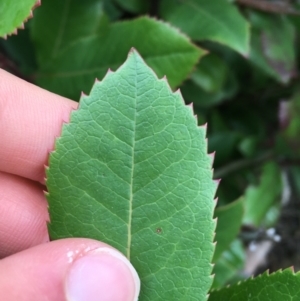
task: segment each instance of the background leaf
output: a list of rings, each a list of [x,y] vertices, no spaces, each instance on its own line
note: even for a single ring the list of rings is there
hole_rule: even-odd
[[[268,211],[277,199],[278,201],[282,190],[282,186],[280,170],[275,163],[269,163],[264,166],[262,173],[261,178],[259,185],[255,186],[251,186],[247,188],[245,195],[245,210],[244,223],[249,224],[255,226],[259,226],[264,218]]]
[[[269,275],[267,272],[253,279],[250,279],[238,284],[218,290],[219,291],[212,291],[209,297],[208,301],[224,301],[222,300],[239,301],[243,300],[252,301],[261,301],[270,300],[274,301],[291,300],[298,300],[300,297],[300,292],[299,288],[300,282],[300,273],[294,274],[291,269],[285,269],[287,270],[277,272]]]
[[[232,97],[237,91],[237,82],[233,74],[229,69],[225,61],[215,54],[208,54],[203,57],[190,76],[190,80],[185,81],[181,89],[184,98],[188,103],[193,102],[194,105],[200,109],[211,107]],[[214,68],[210,68],[213,64]]]
[[[205,56],[197,66],[196,70],[191,74],[191,78],[193,82],[204,90],[205,92],[210,93],[219,92],[222,88],[226,80],[226,77],[228,72],[228,68],[225,62],[215,54],[209,54]],[[213,64],[216,68],[214,69],[210,68]]]
[[[294,159],[300,156],[300,146],[298,141],[300,134],[300,95],[299,91],[296,91],[289,101],[282,101],[280,105],[280,109],[279,113],[281,117],[281,131],[277,138],[277,152],[282,155],[284,155],[288,158]]]
[[[124,60],[129,50],[132,46],[136,47],[148,64],[152,67],[159,77],[167,75],[169,81],[171,86],[175,87],[185,79],[199,59],[205,52],[191,43],[189,39],[167,24],[147,17],[143,17],[135,20],[115,23],[109,27],[106,31],[98,35],[81,39],[62,52],[51,62],[42,66],[37,79],[39,84],[47,89],[71,98],[76,99],[80,93],[80,88],[87,93],[91,87],[93,82],[96,77],[103,77],[108,68],[117,69]]]
[[[45,61],[51,60],[58,56],[59,53],[71,43],[85,37],[92,36],[99,33],[99,30],[101,30],[108,26],[108,20],[103,9],[103,0],[87,0],[83,1],[75,0],[67,0],[63,1],[59,0],[43,0],[42,6],[36,10],[35,15],[32,21],[31,31],[32,37],[36,47],[39,63],[41,64]]]
[[[158,80],[153,72],[143,61],[136,52],[132,52],[123,66],[116,73],[109,72],[101,83],[96,83],[89,96],[81,99],[79,110],[72,113],[70,124],[63,126],[62,136],[56,141],[56,149],[50,156],[50,167],[47,171],[47,181],[50,218],[49,232],[52,240],[71,236],[88,237],[105,241],[118,249],[131,260],[141,278],[142,288],[140,300],[181,300],[183,295],[190,300],[206,300],[206,295],[211,285],[211,261],[214,249],[213,242],[215,223],[212,218],[214,205],[213,198],[217,186],[212,180],[211,159],[206,152],[205,129],[198,127],[191,108],[185,106],[180,93],[172,93],[165,80]]]
[[[252,30],[250,60],[260,69],[277,80],[283,83],[287,83],[295,76],[296,62],[296,55],[294,45],[296,38],[296,32],[293,25],[286,16],[278,15],[271,15],[251,12],[249,15],[253,25]]]
[[[160,12],[162,17],[179,28],[193,39],[198,41],[207,40],[215,41],[230,47],[244,55],[248,54],[249,48],[249,24],[242,16],[234,5],[225,0],[216,0],[212,1],[202,0],[163,0],[161,3]]]
[[[217,224],[215,241],[217,242],[216,248],[213,260],[213,262],[216,262],[220,256],[229,246],[231,242],[235,239],[239,232],[242,222],[244,211],[244,203],[242,198],[236,201],[224,206],[218,207],[215,211],[215,216],[217,219]]]
[[[215,264],[213,270],[213,274],[215,275],[214,280],[212,285],[212,289],[218,289],[230,283],[234,282],[234,283],[244,278],[242,274],[245,262],[245,258],[246,258],[243,245],[239,239],[235,239],[225,251],[221,255]]]
[[[4,0],[0,0],[0,37],[5,37],[15,32],[17,28],[22,28],[24,21],[29,18],[33,8],[37,0],[24,0],[20,1]]]

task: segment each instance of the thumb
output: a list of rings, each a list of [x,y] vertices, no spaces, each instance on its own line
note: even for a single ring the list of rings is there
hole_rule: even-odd
[[[63,239],[40,245],[5,258],[0,261],[0,284],[1,300],[6,301],[38,301],[42,300],[53,301],[87,301],[137,301],[140,286],[140,282],[136,272],[130,263],[122,254],[106,244],[96,241],[88,239]]]

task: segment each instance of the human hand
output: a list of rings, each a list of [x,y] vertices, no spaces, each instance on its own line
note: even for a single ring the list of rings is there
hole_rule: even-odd
[[[82,238],[66,239],[49,242],[46,224],[48,218],[47,203],[43,193],[44,188],[44,165],[47,164],[48,153],[53,149],[55,138],[60,135],[62,122],[68,121],[71,110],[77,107],[77,103],[46,91],[15,77],[0,69],[0,259],[0,290],[0,301],[38,301],[42,300],[55,301],[137,301],[139,289],[139,279],[134,269],[125,257],[115,249],[101,242]]]

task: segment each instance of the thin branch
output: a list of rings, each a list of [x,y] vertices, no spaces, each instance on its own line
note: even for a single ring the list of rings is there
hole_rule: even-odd
[[[214,178],[217,179],[221,178],[228,175],[244,169],[250,167],[256,166],[273,158],[274,158],[274,153],[273,151],[269,151],[255,158],[251,159],[242,159],[238,161],[236,161],[218,169],[214,172]]]
[[[296,15],[300,15],[300,11],[299,11],[292,7],[289,3],[282,1],[275,1],[273,2],[265,0],[236,0],[236,3],[245,6],[255,9],[270,13],[285,14]]]

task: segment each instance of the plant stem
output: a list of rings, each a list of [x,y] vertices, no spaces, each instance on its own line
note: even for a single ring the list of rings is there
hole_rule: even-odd
[[[298,15],[300,15],[300,12],[293,8],[288,2],[284,1],[275,1],[273,2],[265,0],[236,0],[236,4],[237,3],[241,5],[249,7],[266,12],[270,13]]]
[[[268,151],[252,159],[243,159],[236,161],[218,169],[214,172],[214,178],[217,179],[227,176],[235,172],[239,171],[248,167],[259,165],[261,163],[269,160],[273,158],[274,158],[274,152],[272,151]]]

